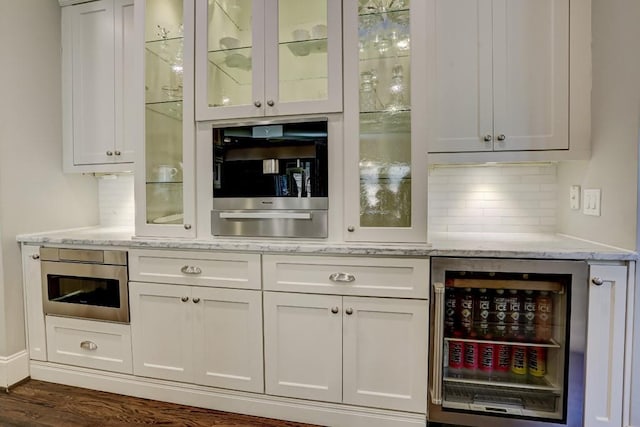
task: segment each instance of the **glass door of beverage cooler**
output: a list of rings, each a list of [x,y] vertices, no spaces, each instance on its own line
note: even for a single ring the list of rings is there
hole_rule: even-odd
[[[434,301],[431,331],[434,352],[431,357],[431,388],[429,420],[441,422],[464,423],[463,417],[475,414],[471,425],[515,425],[529,421],[532,425],[542,421],[563,425],[581,425],[582,405],[568,398],[582,395],[582,368],[584,353],[586,290],[586,266],[580,262],[499,260],[434,259],[432,273]],[[478,415],[488,416],[484,421]]]

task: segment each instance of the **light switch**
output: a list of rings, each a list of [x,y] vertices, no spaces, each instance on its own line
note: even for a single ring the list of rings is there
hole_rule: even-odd
[[[573,210],[579,210],[580,208],[580,186],[578,185],[572,185],[570,188],[570,193],[569,197],[570,207]]]
[[[597,216],[601,216],[601,189],[585,189],[583,196],[583,213],[586,215]]]

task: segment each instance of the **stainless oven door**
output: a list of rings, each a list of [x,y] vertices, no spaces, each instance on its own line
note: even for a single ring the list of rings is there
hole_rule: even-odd
[[[56,262],[42,261],[43,310],[45,314],[56,315],[129,323],[127,272],[126,266],[63,262]]]

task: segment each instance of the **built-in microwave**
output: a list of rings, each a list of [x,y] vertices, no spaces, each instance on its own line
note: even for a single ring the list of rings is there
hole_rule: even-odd
[[[213,187],[212,234],[218,236],[292,237],[322,238],[327,237],[328,185],[328,134],[326,118],[313,121],[252,125],[213,128]]]

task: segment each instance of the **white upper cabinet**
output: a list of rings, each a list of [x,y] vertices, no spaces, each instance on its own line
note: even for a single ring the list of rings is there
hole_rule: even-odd
[[[422,0],[386,2],[360,2],[353,0],[344,2],[344,104],[344,240],[352,241],[427,242],[427,144],[427,101],[432,95],[426,83],[427,60],[423,47],[426,36],[426,3]]]
[[[196,120],[209,120],[302,114],[338,112],[342,110],[341,0],[196,0]]]
[[[440,154],[432,155],[430,161],[453,161],[530,160],[582,158],[588,155],[589,137],[589,66],[584,67],[583,61],[589,58],[589,16],[584,11],[591,3],[584,0],[428,0],[428,35],[426,49],[429,64],[428,83],[435,95],[430,98],[429,153],[475,153],[455,156]],[[492,152],[482,157],[477,152]]]
[[[62,8],[62,69],[64,165],[65,172],[112,172],[132,170],[134,158],[133,128],[131,95],[134,76],[133,69],[134,52],[133,33],[133,0],[101,0]]]

